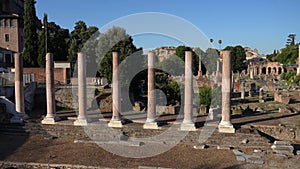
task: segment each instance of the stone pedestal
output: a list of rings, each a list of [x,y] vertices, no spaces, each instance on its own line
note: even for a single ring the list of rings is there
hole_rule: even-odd
[[[47,53],[46,58],[46,89],[47,107],[47,114],[45,118],[43,119],[41,123],[44,124],[55,124],[59,119],[56,115],[56,110],[55,97],[54,78],[54,67],[53,56],[51,53]]]
[[[191,51],[186,51],[185,54],[185,86],[184,105],[184,119],[181,125],[180,130],[187,131],[195,131],[196,129],[195,125],[192,118],[192,111],[193,105],[192,101],[193,89],[193,83],[192,64],[193,60]]]
[[[231,70],[231,58],[230,51],[224,51],[222,52],[223,58],[223,62],[222,81],[222,119],[219,125],[219,132],[224,133],[234,133],[235,131],[232,124],[231,123],[231,85],[232,81]]]
[[[145,129],[159,129],[159,128],[156,117],[156,98],[155,87],[156,89],[155,82],[155,57],[153,52],[149,52],[148,55],[148,102],[147,119],[143,127]]]
[[[108,125],[108,127],[122,128],[123,126],[120,117],[120,96],[119,92],[120,90],[119,77],[119,73],[118,69],[119,65],[119,56],[118,52],[114,52],[112,53],[113,69],[112,86],[112,91],[113,107],[113,111],[112,118]]]
[[[79,114],[76,121],[74,123],[75,126],[86,126],[90,120],[88,119],[86,110],[87,106],[87,102],[86,85],[86,56],[82,53],[78,53],[78,108],[79,106],[78,114]]]

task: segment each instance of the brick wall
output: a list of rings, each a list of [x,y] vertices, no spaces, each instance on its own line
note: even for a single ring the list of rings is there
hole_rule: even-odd
[[[275,92],[274,95],[274,101],[277,101],[281,103],[288,104],[289,104],[290,101],[290,97],[286,95],[284,95],[278,92]]]
[[[24,74],[34,74],[35,81],[41,83],[45,83],[46,79],[45,70],[45,68],[24,68],[23,71]],[[69,69],[63,68],[55,68],[54,71],[54,77],[55,83],[63,83],[65,84],[69,82],[70,78],[69,73]]]

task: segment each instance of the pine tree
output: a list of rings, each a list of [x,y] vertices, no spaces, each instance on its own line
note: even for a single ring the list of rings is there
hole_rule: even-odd
[[[26,0],[25,2],[25,6],[24,25],[24,45],[23,54],[22,52],[24,59],[24,66],[26,67],[37,66],[38,50],[38,39],[37,30],[36,19],[37,19],[36,15],[35,4],[35,0]]]

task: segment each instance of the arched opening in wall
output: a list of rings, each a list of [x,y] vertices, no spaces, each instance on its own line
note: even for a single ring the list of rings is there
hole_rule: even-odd
[[[282,74],[282,68],[280,66],[278,69],[278,73],[279,75]]]
[[[264,66],[262,69],[262,74],[266,74],[267,72],[266,73],[266,68]]]
[[[271,68],[269,66],[268,71],[267,75],[268,73],[270,76],[271,72]]]
[[[293,68],[294,72],[297,72],[297,69],[295,68]]]
[[[273,74],[276,74],[276,67],[274,67],[273,70]]]
[[[285,67],[284,69],[284,73],[287,73],[287,69]]]

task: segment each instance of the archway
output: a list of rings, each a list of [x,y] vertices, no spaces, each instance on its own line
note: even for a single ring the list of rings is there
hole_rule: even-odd
[[[262,70],[262,74],[266,74],[267,72],[266,71],[266,67],[263,67]]]

